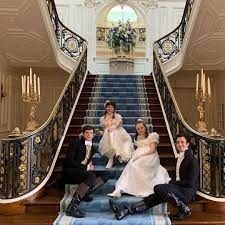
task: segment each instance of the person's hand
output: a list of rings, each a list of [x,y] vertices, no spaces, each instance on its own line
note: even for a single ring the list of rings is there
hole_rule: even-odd
[[[83,165],[87,165],[87,163],[88,159],[86,158],[80,163]]]
[[[83,136],[83,132],[79,134],[79,138],[80,140]]]
[[[94,169],[94,165],[92,164],[92,160],[88,165],[87,167],[87,171],[93,171]]]
[[[108,128],[108,131],[111,132],[116,129],[114,128],[116,127],[112,126]]]
[[[98,136],[102,136],[104,132],[103,131],[99,131],[95,134]]]

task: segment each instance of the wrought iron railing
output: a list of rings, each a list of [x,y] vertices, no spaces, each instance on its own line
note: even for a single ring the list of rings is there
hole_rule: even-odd
[[[72,31],[64,25],[63,24],[60,20],[58,16],[54,0],[46,0],[47,3],[50,16],[56,36],[58,42],[60,47],[63,52],[77,61],[78,60],[80,55],[84,50],[84,49],[87,44],[86,40],[77,34]]]
[[[83,84],[87,73],[87,44],[85,40],[68,29],[61,23],[58,17],[54,2],[53,0],[46,0],[48,5],[50,15],[60,47],[65,53],[77,61],[74,70],[71,74],[53,110],[50,116],[43,126],[31,133],[15,138],[2,139],[2,148],[0,151],[0,203],[6,203],[10,201],[19,200],[24,196],[43,185],[43,180],[47,182],[48,178],[52,171],[58,155],[66,130],[67,124],[82,84]],[[76,48],[69,48],[70,43],[76,44]]]
[[[183,41],[187,28],[192,9],[193,8],[194,0],[187,0],[184,10],[183,16],[181,21],[177,28],[176,28],[171,32],[154,43],[155,47],[155,49],[157,49],[158,54],[161,61],[163,63],[171,59],[172,58],[180,51]]]
[[[2,150],[0,153],[0,199],[6,199],[15,198],[24,195],[37,187],[46,177],[50,170],[57,151],[68,120],[82,82],[86,73],[87,67],[87,50],[83,54],[78,66],[74,73],[70,77],[58,101],[47,122],[40,128],[34,132],[19,138],[5,139],[2,140]]]
[[[198,160],[200,165],[200,191],[206,195],[214,197],[223,198],[225,197],[225,190],[224,175],[225,169],[224,165],[225,155],[225,139],[221,138],[214,138],[202,135],[190,127],[188,125],[184,120],[180,112],[175,99],[167,78],[164,74],[162,64],[158,55],[157,56],[157,51],[154,50],[154,73],[153,75],[157,85],[165,112],[171,133],[173,138],[175,139],[176,135],[180,132],[185,134],[191,138],[191,146],[194,152],[194,154]]]

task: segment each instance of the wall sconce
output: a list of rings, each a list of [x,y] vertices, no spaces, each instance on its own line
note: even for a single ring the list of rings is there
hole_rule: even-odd
[[[0,86],[0,103],[2,103],[3,98],[6,97],[6,93],[3,89],[3,83],[1,83]]]

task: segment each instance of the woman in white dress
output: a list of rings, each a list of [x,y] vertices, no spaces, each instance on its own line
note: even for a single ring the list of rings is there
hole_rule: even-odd
[[[136,130],[135,144],[137,147],[136,151],[133,154],[131,159],[124,169],[120,177],[116,183],[115,190],[114,192],[108,195],[112,197],[120,197],[122,192],[130,194],[135,196],[142,197],[146,197],[153,193],[154,193],[153,189],[155,185],[160,184],[167,183],[171,180],[166,169],[160,165],[160,161],[158,153],[156,148],[159,141],[159,135],[155,132],[149,134],[148,130],[142,119],[138,119],[135,126]]]
[[[111,168],[113,165],[113,160],[114,156],[118,158],[121,163],[124,161],[127,162],[131,157],[133,150],[133,145],[131,136],[130,136],[122,126],[122,117],[120,114],[116,113],[116,105],[114,102],[107,100],[104,105],[105,109],[105,114],[100,119],[100,124],[104,130],[103,136],[99,144],[99,152],[103,155],[107,157],[109,159],[106,168]]]

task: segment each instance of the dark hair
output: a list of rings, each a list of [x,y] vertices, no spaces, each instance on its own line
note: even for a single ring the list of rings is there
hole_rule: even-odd
[[[184,137],[185,138],[187,143],[190,143],[190,138],[187,134],[181,133],[180,133],[176,135],[175,142],[177,139],[178,138]]]
[[[95,131],[95,130],[93,126],[91,125],[87,125],[89,124],[82,126],[82,130],[83,134],[86,130],[93,130],[94,133]]]
[[[114,110],[112,118],[115,118],[116,104],[116,103],[112,101],[108,101],[104,106],[105,106],[105,111],[104,115],[106,118],[107,110],[106,111],[107,106],[111,105],[112,107],[113,105]]]
[[[143,125],[145,128],[145,137],[146,139],[149,135],[148,127],[146,125],[143,120],[136,120],[135,125],[135,133],[136,131],[135,136],[135,140],[137,140],[138,134],[137,130],[136,129],[137,124],[143,124]]]

